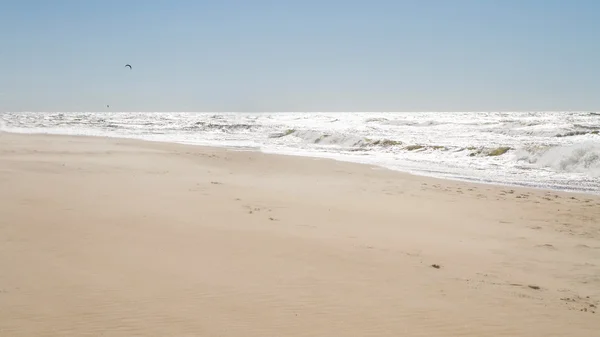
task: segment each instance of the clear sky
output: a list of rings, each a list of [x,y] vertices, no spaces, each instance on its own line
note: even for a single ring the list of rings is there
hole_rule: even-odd
[[[588,0],[282,0],[52,0],[0,0],[0,111],[373,111],[600,110],[600,1]],[[127,62],[133,66],[133,70],[123,67]]]

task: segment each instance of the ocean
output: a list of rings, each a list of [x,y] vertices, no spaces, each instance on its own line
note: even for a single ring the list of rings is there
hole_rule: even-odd
[[[458,180],[600,194],[600,112],[461,112],[301,113],[205,113],[183,112],[164,113],[152,112],[86,112],[76,113],[6,112],[0,114],[0,132],[104,136],[223,147],[241,150],[255,150],[270,153],[328,158],[345,161],[369,164],[419,175]]]

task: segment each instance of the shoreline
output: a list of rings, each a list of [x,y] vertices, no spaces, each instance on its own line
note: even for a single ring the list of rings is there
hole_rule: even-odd
[[[374,169],[379,169],[429,179],[486,186],[492,186],[498,188],[507,188],[536,191],[550,193],[564,193],[583,196],[587,196],[600,197],[600,191],[587,190],[563,189],[524,185],[526,184],[511,183],[489,182],[466,178],[446,177],[431,175],[421,172],[413,172],[394,169],[380,165],[375,164],[358,162],[341,158],[336,158],[324,156],[265,151],[257,147],[252,147],[221,145],[211,145],[197,144],[182,142],[159,140],[144,139],[135,137],[123,137],[100,135],[84,135],[52,133],[27,133],[0,131],[0,136],[3,132],[7,134],[28,136],[26,135],[57,137],[90,137],[104,139],[122,140],[155,143],[159,143],[198,147],[212,149],[223,149],[233,151],[237,151],[254,152],[268,155],[281,156],[297,157],[309,159],[328,160],[356,165],[362,165],[370,167]]]

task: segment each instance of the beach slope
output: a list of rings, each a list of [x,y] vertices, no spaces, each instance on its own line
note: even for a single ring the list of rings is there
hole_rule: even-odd
[[[105,138],[0,134],[0,336],[358,336],[594,336],[600,329],[600,198],[592,196],[464,183],[426,178],[351,163],[191,146]]]

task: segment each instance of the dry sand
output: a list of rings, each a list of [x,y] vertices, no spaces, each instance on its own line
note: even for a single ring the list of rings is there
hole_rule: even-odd
[[[591,196],[464,183],[430,179],[349,163],[190,146],[100,138],[18,135],[0,133],[0,336],[411,336],[600,336],[600,198]]]

